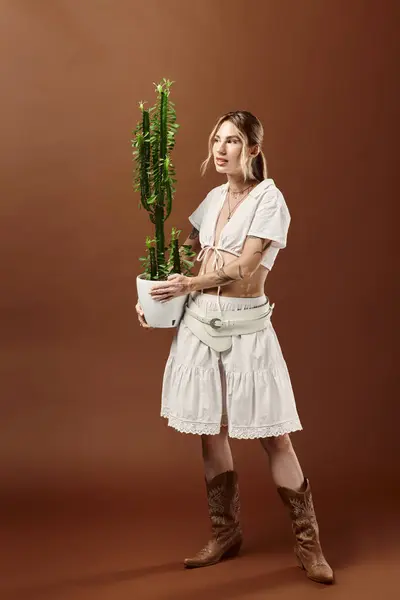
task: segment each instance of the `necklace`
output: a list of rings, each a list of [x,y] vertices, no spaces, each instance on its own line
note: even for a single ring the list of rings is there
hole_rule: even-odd
[[[241,195],[239,194],[243,193],[252,187],[253,184],[250,184],[248,187],[240,190],[232,190],[230,187],[228,188],[230,193],[233,195]]]
[[[229,221],[237,208],[243,201],[247,196],[246,194],[233,208],[233,210],[231,210],[230,202],[229,201],[229,197],[231,194],[236,198],[251,188],[254,187],[254,184],[250,184],[248,187],[243,190],[236,191],[232,191],[229,187],[228,190],[228,194],[227,198],[228,202],[228,216],[227,221]]]

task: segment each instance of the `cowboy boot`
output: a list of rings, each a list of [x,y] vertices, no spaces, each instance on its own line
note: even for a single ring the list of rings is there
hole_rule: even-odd
[[[242,533],[239,521],[240,506],[239,491],[237,480],[237,473],[233,471],[228,471],[218,475],[209,482],[206,481],[208,507],[212,530],[212,536],[209,542],[194,557],[184,559],[185,568],[192,568],[210,566],[225,558],[237,556],[242,543]]]
[[[288,507],[292,521],[292,527],[296,540],[296,544],[294,550],[300,567],[305,570],[308,577],[314,581],[327,584],[333,583],[334,579],[333,571],[327,562],[323,554],[319,538],[319,529],[315,514],[309,481],[306,478],[303,485],[305,491],[297,491],[282,487],[278,487],[278,492],[284,504]]]

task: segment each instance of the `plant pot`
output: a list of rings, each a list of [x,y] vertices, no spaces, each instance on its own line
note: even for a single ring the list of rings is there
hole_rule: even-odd
[[[158,282],[149,280],[143,278],[143,275],[139,275],[136,280],[137,284],[138,300],[143,310],[146,321],[149,326],[156,328],[170,328],[177,327],[183,314],[185,305],[188,295],[176,297],[164,303],[154,300],[149,293],[151,288]]]

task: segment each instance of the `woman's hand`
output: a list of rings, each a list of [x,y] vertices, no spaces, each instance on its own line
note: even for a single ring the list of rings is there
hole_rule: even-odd
[[[157,283],[151,288],[150,293],[151,297],[156,301],[165,302],[175,297],[189,294],[192,290],[192,284],[193,278],[178,274],[174,274],[169,276],[167,281]]]
[[[143,310],[139,302],[138,301],[135,307],[138,317],[139,322],[142,327],[146,329],[153,329],[152,327],[148,325],[145,319]]]

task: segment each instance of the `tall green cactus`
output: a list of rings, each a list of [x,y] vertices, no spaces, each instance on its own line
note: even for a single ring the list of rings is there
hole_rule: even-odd
[[[175,145],[175,135],[179,127],[176,121],[176,115],[174,104],[169,98],[172,82],[164,78],[161,83],[156,85],[157,98],[156,105],[146,110],[143,102],[138,103],[143,116],[133,132],[132,145],[134,149],[133,155],[135,161],[134,182],[136,191],[140,191],[140,206],[147,210],[151,221],[155,227],[155,239],[146,238],[147,256],[140,259],[143,264],[145,278],[159,280],[166,279],[171,272],[190,274],[190,269],[193,264],[190,260],[194,255],[190,247],[182,246],[184,257],[180,253],[178,243],[179,232],[173,228],[170,245],[166,249],[165,240],[164,224],[171,212],[176,180],[174,166],[171,160],[170,155]],[[165,251],[169,251],[169,258],[166,259]]]

